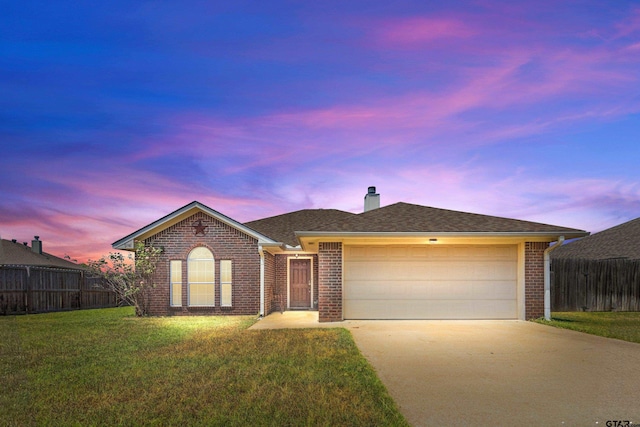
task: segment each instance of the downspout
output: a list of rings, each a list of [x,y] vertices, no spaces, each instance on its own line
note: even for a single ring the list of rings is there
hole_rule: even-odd
[[[550,295],[550,253],[557,248],[561,246],[565,239],[564,236],[560,236],[557,241],[554,245],[547,248],[544,252],[544,316],[547,321],[551,320]]]
[[[258,249],[260,257],[260,307],[259,316],[264,318],[265,295],[264,296],[265,288],[265,282],[264,278],[265,266],[265,258],[263,246],[259,244]]]

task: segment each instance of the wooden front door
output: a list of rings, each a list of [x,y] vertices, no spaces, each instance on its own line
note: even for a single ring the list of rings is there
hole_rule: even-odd
[[[290,308],[310,308],[311,306],[310,294],[311,290],[311,263],[309,259],[291,259],[289,267],[290,271]]]

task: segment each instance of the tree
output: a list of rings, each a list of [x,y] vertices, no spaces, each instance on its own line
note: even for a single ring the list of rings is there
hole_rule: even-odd
[[[115,292],[119,299],[125,303],[134,306],[137,316],[145,316],[149,314],[152,290],[155,286],[153,278],[162,249],[151,246],[147,246],[141,242],[135,242],[135,257],[130,253],[126,258],[122,253],[113,252],[95,261],[89,260],[88,265],[91,270],[102,278],[109,289]]]

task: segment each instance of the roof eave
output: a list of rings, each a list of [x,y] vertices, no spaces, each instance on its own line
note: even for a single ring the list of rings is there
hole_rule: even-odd
[[[318,232],[317,231],[296,233],[303,250],[311,251],[316,250],[319,242],[341,242],[345,244],[367,245],[388,244],[429,244],[433,243],[446,244],[516,244],[527,242],[552,242],[558,240],[560,236],[571,238],[584,236],[588,233],[577,230],[563,230],[556,232],[432,232]]]
[[[557,231],[527,232],[333,232],[303,231],[295,232],[298,239],[302,241],[311,239],[316,240],[322,238],[336,239],[351,238],[437,238],[486,238],[490,237],[495,238],[522,238],[543,239],[551,241],[563,236],[567,239],[582,237],[589,235],[589,233],[581,230],[559,230]]]
[[[256,239],[260,245],[272,245],[279,246],[283,243],[277,242],[238,222],[196,201],[191,203],[163,217],[111,244],[115,250],[125,250],[132,251],[135,247],[135,241],[143,239],[152,235],[172,225],[189,216],[193,212],[199,210],[236,229]]]

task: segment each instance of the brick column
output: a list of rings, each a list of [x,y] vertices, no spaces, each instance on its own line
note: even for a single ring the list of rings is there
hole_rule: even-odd
[[[538,318],[544,316],[544,251],[548,248],[549,244],[545,242],[525,242],[525,319],[528,320]]]
[[[342,302],[342,243],[334,242],[320,242],[318,249],[318,299],[319,321],[324,322],[343,321]]]

